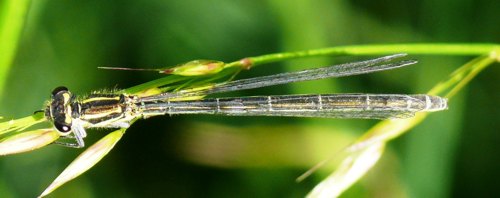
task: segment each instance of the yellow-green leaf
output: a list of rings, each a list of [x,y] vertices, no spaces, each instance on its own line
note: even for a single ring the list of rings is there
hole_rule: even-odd
[[[224,70],[224,63],[220,61],[206,60],[195,60],[167,70],[160,71],[160,73],[172,74],[184,76],[196,76],[214,74],[220,72],[223,68]]]
[[[46,119],[43,112],[39,112],[29,116],[25,116],[27,117],[1,122],[0,125],[0,135],[3,135],[12,132],[21,131],[36,124],[46,121]]]
[[[29,131],[10,136],[1,140],[0,145],[0,155],[6,155],[30,151],[40,148],[49,144],[53,142],[59,138],[59,133],[52,129],[39,129],[37,130]]]
[[[358,181],[364,174],[374,166],[379,159],[383,152],[385,147],[385,143],[377,143],[364,148],[353,153],[343,160],[339,168],[314,188],[307,197],[321,198],[324,197],[337,197],[346,190],[354,183]]]
[[[85,172],[92,167],[102,159],[115,145],[119,141],[123,135],[126,129],[121,129],[113,132],[107,135],[86,150],[75,159],[46,189],[40,196],[41,197],[46,196],[65,183],[77,177]]]

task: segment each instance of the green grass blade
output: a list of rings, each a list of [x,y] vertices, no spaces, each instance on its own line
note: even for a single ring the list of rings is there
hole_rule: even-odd
[[[53,142],[59,138],[59,132],[53,129],[39,129],[36,130],[25,132],[10,136],[4,139],[0,140],[0,156],[13,154],[30,151],[43,147]]]
[[[88,148],[73,161],[46,189],[39,197],[43,197],[49,194],[59,187],[77,177],[82,174],[88,170],[96,164],[105,156],[109,153],[109,152],[116,144],[121,138],[125,132],[126,129],[119,129],[107,135],[93,145]]]
[[[248,69],[257,66],[270,63],[309,57],[324,56],[360,55],[383,55],[401,53],[417,54],[448,55],[482,55],[500,48],[500,46],[496,44],[434,44],[425,43],[421,44],[394,44],[342,46],[336,47],[290,52],[277,53],[245,58],[235,61],[223,65],[224,69],[219,71],[214,75],[228,75],[229,72],[225,69],[232,68],[239,68]],[[169,75],[169,76],[138,85],[124,90],[128,93],[139,93],[151,89],[182,81],[187,81],[194,78],[190,77],[173,75]]]
[[[2,98],[3,90],[8,75],[9,69],[12,63],[16,53],[17,47],[22,30],[25,22],[25,20],[30,3],[30,0],[5,0],[0,3],[0,98]]]

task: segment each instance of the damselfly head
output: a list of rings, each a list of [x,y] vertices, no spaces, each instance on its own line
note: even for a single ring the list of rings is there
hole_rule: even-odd
[[[72,116],[72,110],[71,106],[73,98],[72,95],[66,87],[62,86],[55,88],[52,92],[51,100],[49,104],[46,108],[45,113],[47,119],[51,120],[58,131],[64,134],[68,134],[71,130],[72,120],[71,114]]]

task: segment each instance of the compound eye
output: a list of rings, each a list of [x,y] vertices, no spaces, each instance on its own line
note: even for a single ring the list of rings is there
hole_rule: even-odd
[[[60,132],[67,132],[71,131],[71,126],[68,125],[55,122],[54,125],[56,129]]]
[[[61,92],[67,92],[68,90],[69,89],[63,86],[60,86],[56,88],[52,91],[52,96],[54,96]]]

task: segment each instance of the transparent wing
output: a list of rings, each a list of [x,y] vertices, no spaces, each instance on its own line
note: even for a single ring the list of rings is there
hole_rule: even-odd
[[[171,93],[163,93],[158,95],[141,98],[140,101],[148,101],[163,100],[177,98],[197,96],[201,96],[218,93],[257,88],[295,82],[315,80],[333,77],[338,77],[356,75],[392,69],[402,67],[416,63],[416,60],[404,60],[392,63],[390,62],[398,58],[406,56],[406,54],[397,54],[364,61],[348,63],[326,67],[279,74],[252,78],[239,80],[217,84],[201,88],[196,88],[183,90]]]

